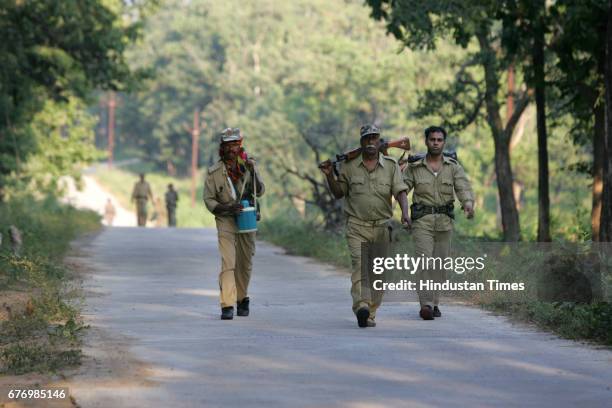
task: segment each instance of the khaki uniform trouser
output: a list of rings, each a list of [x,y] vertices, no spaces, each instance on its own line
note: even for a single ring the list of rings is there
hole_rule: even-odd
[[[238,233],[222,230],[218,230],[218,244],[221,257],[221,271],[219,276],[220,296],[221,307],[225,307],[234,306],[238,300],[242,300],[246,297],[252,269],[252,257],[255,252],[255,232],[247,233]]]
[[[136,200],[137,212],[137,225],[140,226],[146,226],[147,214],[147,199],[138,199]]]
[[[372,259],[375,257],[382,257],[387,256],[391,239],[391,232],[389,224],[384,224],[375,226],[359,225],[349,221],[346,230],[346,237],[351,257],[352,270],[351,279],[351,294],[353,302],[352,308],[354,313],[359,309],[363,307],[369,308],[371,318],[375,317],[378,308],[382,302],[384,291],[379,291],[373,290],[371,286],[375,279],[381,279],[372,273]],[[372,248],[368,248],[367,255],[368,263],[362,272],[362,243],[377,243]]]
[[[444,231],[433,231],[433,230],[416,226],[412,228],[416,253],[415,256],[436,257],[445,258],[450,255],[451,245],[452,230]],[[424,290],[417,290],[421,307],[427,305],[432,306],[439,306],[440,291]],[[446,280],[446,269],[423,269],[418,272],[419,280],[432,280],[435,282],[442,282]],[[419,287],[417,282],[417,288]]]

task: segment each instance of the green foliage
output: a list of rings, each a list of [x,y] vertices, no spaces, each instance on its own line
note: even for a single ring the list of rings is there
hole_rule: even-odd
[[[553,303],[534,301],[520,303],[499,301],[484,307],[492,310],[513,316],[519,319],[531,322],[541,327],[552,331],[566,338],[576,340],[589,340],[610,346],[612,342],[612,303],[604,302],[589,304],[576,304],[571,302]]]
[[[350,256],[344,236],[323,231],[311,220],[304,220],[297,218],[297,214],[293,214],[293,217],[289,215],[281,215],[262,222],[258,226],[258,237],[285,248],[289,254],[310,257],[342,267],[350,268]]]
[[[30,298],[25,309],[20,311],[19,305],[12,304],[14,311],[10,313],[7,320],[0,322],[0,372],[18,374],[33,371],[55,371],[64,366],[78,363],[80,356],[80,333],[84,327],[80,321],[78,307],[67,291],[68,273],[62,262],[71,241],[80,233],[93,231],[99,227],[99,216],[93,212],[81,211],[60,204],[52,198],[42,201],[22,197],[0,206],[0,230],[4,234],[10,225],[15,225],[22,231],[23,247],[20,255],[11,255],[8,240],[4,238],[0,253],[0,295],[7,293],[25,293]]]
[[[56,148],[55,154],[57,159],[57,140],[44,143],[40,134],[53,133],[62,126],[39,117],[39,124],[30,126],[35,114],[49,115],[51,110],[59,114],[63,103],[70,120],[74,121],[75,108],[73,98],[86,98],[92,90],[99,87],[105,89],[128,89],[137,82],[142,73],[130,70],[125,58],[125,49],[136,39],[141,25],[137,12],[143,10],[143,2],[137,1],[129,5],[117,0],[70,0],[57,2],[41,0],[25,1],[0,0],[0,29],[0,58],[3,62],[0,67],[0,191],[4,183],[5,176],[15,171],[20,178],[21,167],[27,163],[29,154],[44,154],[46,147]],[[82,132],[61,142],[67,152],[77,148],[83,137]],[[131,12],[131,19],[123,18],[122,13]],[[70,152],[65,157],[72,158]],[[33,171],[30,167],[25,173]]]
[[[32,121],[21,128],[18,136],[29,140],[32,145],[28,161],[22,165],[18,171],[13,171],[10,176],[5,178],[5,198],[10,199],[15,196],[22,196],[35,193],[39,195],[56,193],[58,186],[58,181],[63,176],[71,176],[78,180],[80,176],[80,171],[82,167],[102,157],[101,152],[97,151],[94,145],[94,127],[97,120],[87,109],[82,101],[74,97],[70,97],[67,102],[55,102],[51,100],[47,100],[41,110],[33,116]]]

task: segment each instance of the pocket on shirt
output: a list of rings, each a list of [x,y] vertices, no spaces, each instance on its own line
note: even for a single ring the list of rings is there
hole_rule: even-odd
[[[377,184],[376,189],[379,194],[387,195],[391,194],[391,183],[388,181],[379,181]]]
[[[366,193],[367,191],[364,177],[360,176],[355,176],[350,178],[350,193],[359,194]]]
[[[220,184],[222,185],[217,185],[215,189],[217,200],[221,203],[226,204],[232,201],[233,201],[228,186],[224,184]]]
[[[427,180],[418,180],[415,185],[414,190],[416,194],[431,194],[433,193],[433,189],[432,182]]]
[[[440,189],[441,197],[446,201],[452,201],[454,198],[453,190],[453,186],[452,182],[444,181],[443,180],[440,184]]]

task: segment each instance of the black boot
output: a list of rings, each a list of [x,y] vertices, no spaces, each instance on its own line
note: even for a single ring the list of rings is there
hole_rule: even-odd
[[[237,316],[249,316],[249,304],[250,300],[249,297],[246,297],[239,302],[237,304]]]
[[[370,313],[369,309],[365,307],[361,307],[363,308],[358,309],[356,313],[358,324],[359,327],[363,328],[368,327],[368,324],[367,324]]]
[[[224,320],[232,320],[233,318],[233,313],[234,309],[233,306],[228,306],[230,307],[222,307],[221,319]]]
[[[440,310],[438,306],[434,306],[433,312],[433,316],[436,317],[441,317],[442,315]]]

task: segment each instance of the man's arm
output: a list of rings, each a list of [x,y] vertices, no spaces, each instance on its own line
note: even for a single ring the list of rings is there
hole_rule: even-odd
[[[325,176],[331,191],[333,195],[337,200],[345,196],[345,190],[342,185],[347,183],[338,181],[335,177],[333,173],[333,169],[331,161],[327,160],[329,161],[324,162],[320,167]]]
[[[474,216],[474,193],[469,180],[463,168],[459,163],[454,166],[454,183],[454,187],[457,197],[461,203],[465,214],[468,219],[472,219]]]
[[[407,194],[408,187],[404,181],[403,182],[401,171],[398,164],[395,162],[392,185],[392,191],[395,198],[400,205],[401,211],[402,211],[401,222],[407,228],[411,228],[411,221],[408,209],[408,205]]]
[[[265,192],[265,184],[264,184],[260,174],[256,166],[256,163],[251,159],[252,163],[252,167],[255,177],[254,175],[256,185],[257,197],[261,197]]]

